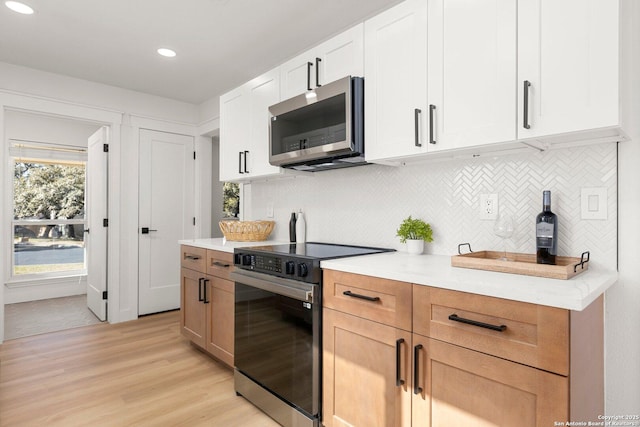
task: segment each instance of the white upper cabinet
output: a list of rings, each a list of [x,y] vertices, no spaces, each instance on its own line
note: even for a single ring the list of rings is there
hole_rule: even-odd
[[[518,137],[522,139],[619,125],[618,99],[619,95],[619,42],[619,13],[617,0],[518,0]]]
[[[269,163],[269,117],[268,106],[279,102],[279,69],[275,69],[260,76],[220,97],[220,181],[244,181],[272,175],[279,174],[281,169]]]
[[[366,21],[364,26],[365,44],[365,154],[367,161],[375,162],[397,157],[410,156],[426,152],[427,106],[427,3],[423,0],[408,0]]]
[[[516,73],[517,0],[485,0],[481,1],[455,0],[428,0],[428,112],[430,123],[427,138],[429,151],[447,150],[515,140],[516,92],[514,81]]]
[[[285,100],[325,84],[339,79],[348,75],[362,76],[364,68],[363,31],[363,25],[360,24],[288,61],[280,66],[281,92],[281,99]]]

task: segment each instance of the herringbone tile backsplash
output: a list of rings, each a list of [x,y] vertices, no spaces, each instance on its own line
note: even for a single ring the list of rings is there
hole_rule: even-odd
[[[535,217],[542,209],[542,191],[547,189],[552,191],[552,209],[559,217],[559,241],[558,250],[560,255],[579,256],[584,251],[590,251],[592,263],[615,268],[617,260],[617,157],[615,144],[601,144],[591,146],[505,156],[446,161],[395,167],[372,165],[315,173],[309,176],[255,183],[251,184],[252,212],[249,219],[265,219],[269,203],[273,204],[276,223],[271,239],[288,240],[288,222],[291,212],[302,208],[307,221],[307,241],[316,241],[388,247],[404,250],[395,234],[400,222],[409,215],[423,219],[432,225],[435,240],[426,246],[425,253],[449,255],[456,254],[458,243],[469,242],[474,250],[502,250],[506,247],[509,252],[535,253]],[[480,219],[480,197],[482,193],[498,193],[500,209],[513,217],[515,228],[513,237],[504,242],[493,234],[494,221]],[[606,220],[581,220],[581,189],[586,187],[605,187],[607,191],[608,216]]]

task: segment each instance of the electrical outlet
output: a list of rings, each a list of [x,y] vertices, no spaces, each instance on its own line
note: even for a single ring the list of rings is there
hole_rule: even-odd
[[[480,219],[485,220],[495,220],[498,216],[498,194],[480,194]]]

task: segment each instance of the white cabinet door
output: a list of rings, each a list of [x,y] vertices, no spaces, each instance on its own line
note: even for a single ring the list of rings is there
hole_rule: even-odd
[[[618,105],[618,27],[618,0],[518,0],[518,138],[525,138],[619,125]],[[528,91],[526,124],[524,115],[525,105],[525,81],[529,82]]]
[[[516,75],[516,30],[517,15],[516,0],[486,0],[479,2],[470,2],[466,0],[429,0],[428,5],[428,113],[431,120],[427,137],[429,151],[460,148],[515,140],[516,90],[514,79]]]
[[[250,135],[250,129],[247,125],[247,112],[250,105],[246,88],[247,87],[241,86],[221,96],[220,103],[220,181],[237,181],[243,177],[242,171],[244,158],[244,151],[248,143]]]
[[[280,167],[270,165],[269,160],[269,124],[270,116],[268,107],[280,101],[279,70],[275,69],[245,84],[250,106],[245,113],[247,121],[245,125],[249,124],[250,130],[250,138],[247,144],[245,154],[247,167],[243,173],[251,178],[279,173]]]
[[[315,88],[315,79],[314,75],[315,71],[315,58],[312,51],[308,51],[288,61],[280,66],[280,79],[281,83],[280,92],[280,99],[285,100]]]
[[[408,0],[366,21],[364,25],[365,39],[365,156],[367,161],[374,162],[398,157],[409,156],[426,152],[427,80],[427,2],[420,0]]]
[[[363,25],[360,24],[317,46],[288,61],[280,66],[280,95],[283,100],[299,95],[307,91],[349,75],[356,76],[362,76],[364,67],[363,38]]]
[[[313,77],[316,87],[335,81],[349,75],[354,76],[364,76],[364,43],[363,24],[359,24],[318,46],[315,50],[314,68],[318,71]]]
[[[274,69],[221,96],[220,105],[220,181],[247,181],[261,177],[280,173],[280,168],[269,164],[269,106],[279,102],[279,69]]]

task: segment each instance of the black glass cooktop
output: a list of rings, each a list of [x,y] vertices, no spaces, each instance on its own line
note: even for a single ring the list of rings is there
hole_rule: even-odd
[[[259,246],[247,248],[247,250],[264,252],[278,254],[284,254],[301,257],[323,260],[345,257],[371,254],[394,251],[393,249],[355,246],[313,242],[297,243]]]

